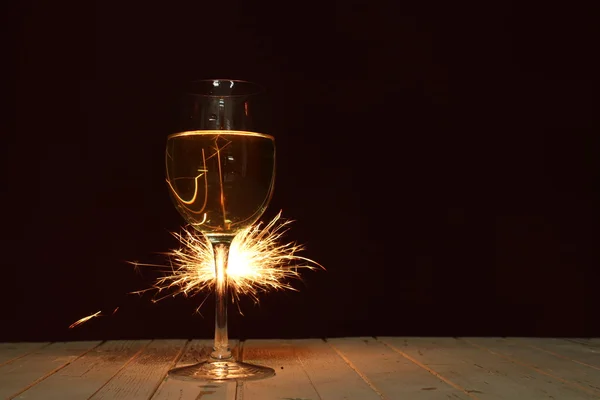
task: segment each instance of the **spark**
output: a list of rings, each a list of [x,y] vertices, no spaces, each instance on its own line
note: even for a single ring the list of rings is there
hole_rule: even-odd
[[[101,316],[101,311],[98,311],[98,312],[82,318],[78,320],[69,326],[69,329],[71,329],[90,320],[91,319],[96,317]]]
[[[281,240],[288,230],[293,221],[281,219],[281,211],[266,225],[257,223],[239,232],[233,240],[230,247],[226,275],[233,300],[239,300],[240,296],[248,296],[258,304],[260,294],[268,291],[287,290],[297,291],[290,282],[295,279],[302,280],[299,271],[303,269],[325,269],[320,264],[308,258],[298,255],[305,247],[294,242],[281,244]],[[168,291],[170,293],[154,301],[179,295],[192,296],[215,288],[217,280],[215,269],[215,256],[213,247],[207,237],[191,228],[183,228],[181,233],[173,233],[180,243],[180,247],[167,253],[170,262],[169,266],[133,263],[137,266],[141,265],[158,267],[164,271],[165,275],[157,279],[151,288],[133,293],[142,293],[152,289],[158,292]],[[224,254],[216,254],[217,262],[224,260]]]

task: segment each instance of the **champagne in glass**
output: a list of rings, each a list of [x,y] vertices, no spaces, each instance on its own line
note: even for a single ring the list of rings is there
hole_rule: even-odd
[[[230,236],[256,222],[266,209],[271,196],[274,180],[275,150],[273,137],[259,133],[243,131],[223,131],[199,130],[173,134],[168,137],[166,156],[166,163],[168,182],[172,199],[178,210],[193,227],[211,237]]]
[[[256,105],[262,91],[258,85],[244,81],[219,79],[195,81],[185,99],[183,124],[182,128],[168,136],[166,148],[166,172],[169,191],[174,204],[186,222],[205,235],[211,242],[215,254],[216,300],[215,335],[213,350],[208,360],[200,363],[171,370],[168,374],[179,378],[197,380],[239,380],[260,379],[274,375],[274,369],[236,361],[229,348],[227,328],[227,263],[230,244],[237,233],[255,223],[264,212],[272,196],[275,173],[275,146],[273,137],[261,131],[254,120]]]

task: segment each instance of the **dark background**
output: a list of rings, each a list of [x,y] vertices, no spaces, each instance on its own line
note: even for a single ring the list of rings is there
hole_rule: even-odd
[[[184,224],[170,201],[164,179],[164,145],[172,126],[180,84],[192,79],[224,77],[256,81],[267,87],[272,100],[272,131],[278,146],[277,187],[265,220],[281,209],[285,217],[296,220],[287,238],[307,245],[304,255],[322,263],[328,271],[305,272],[296,292],[269,293],[255,306],[246,298],[241,304],[245,316],[230,312],[231,336],[245,338],[324,337],[366,335],[453,335],[600,336],[598,256],[598,160],[597,13],[588,5],[509,2],[486,4],[326,1],[312,3],[222,2],[98,2],[86,5],[25,1],[4,4],[3,58],[6,102],[2,145],[2,230],[0,340],[65,340],[109,338],[212,337],[214,314],[210,297],[198,316],[194,311],[202,297],[167,299],[158,303],[127,293],[148,287],[155,276],[148,269],[138,274],[126,261],[159,262],[161,253],[178,245],[170,234]],[[70,330],[73,321],[100,310],[107,315]]]

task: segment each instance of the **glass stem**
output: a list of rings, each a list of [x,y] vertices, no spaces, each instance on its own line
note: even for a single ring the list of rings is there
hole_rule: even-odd
[[[219,242],[213,244],[213,248],[215,261],[215,268],[216,280],[215,285],[216,291],[216,305],[215,328],[215,334],[213,351],[210,358],[221,360],[230,359],[232,356],[229,346],[228,339],[227,316],[227,305],[228,289],[227,268],[230,243]]]

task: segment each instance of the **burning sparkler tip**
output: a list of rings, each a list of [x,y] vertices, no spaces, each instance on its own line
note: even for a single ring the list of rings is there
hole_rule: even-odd
[[[250,297],[255,303],[259,303],[259,294],[270,291],[287,290],[299,291],[291,286],[290,280],[295,279],[301,280],[299,269],[325,269],[322,265],[308,258],[297,255],[305,247],[294,242],[280,244],[282,237],[289,229],[289,224],[293,221],[281,219],[282,210],[267,224],[257,223],[239,232],[231,243],[226,274],[234,301],[242,295]],[[153,266],[166,270],[167,274],[156,280],[152,288],[158,293],[164,290],[173,290],[172,294],[153,299],[153,303],[168,297],[176,297],[177,295],[192,296],[215,286],[216,278],[214,262],[223,256],[215,252],[214,248],[206,237],[191,227],[183,227],[181,233],[171,233],[181,243],[179,248],[166,253],[169,259],[169,266],[134,263],[134,266]]]

